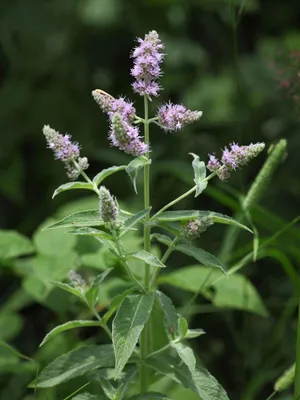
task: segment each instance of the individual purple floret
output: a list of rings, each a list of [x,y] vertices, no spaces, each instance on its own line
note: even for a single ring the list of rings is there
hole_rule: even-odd
[[[214,172],[218,170],[221,166],[221,165],[220,161],[214,156],[215,155],[209,154],[209,160],[207,164],[207,168],[210,172]]]
[[[109,95],[105,92],[101,90],[97,89],[92,92],[92,95],[97,103],[99,105],[103,112],[107,113],[111,119],[116,112],[122,115],[123,119],[128,122],[132,122],[134,119],[135,114],[136,116],[136,111],[133,105],[133,103],[128,101],[123,97],[116,99]]]
[[[66,169],[66,173],[70,180],[74,180],[80,175],[80,171],[87,169],[89,165],[87,157],[79,158],[80,152],[78,143],[71,142],[71,136],[66,134],[67,135],[62,135],[58,132],[53,129],[48,125],[43,126],[43,132],[47,142],[49,148],[54,152],[55,158],[64,162]]]
[[[48,125],[43,126],[43,132],[47,142],[49,148],[54,152],[55,158],[64,162],[67,162],[71,160],[79,157],[80,152],[78,143],[71,143],[71,136],[67,134],[66,135],[62,135],[58,132],[53,129]]]
[[[158,121],[162,128],[167,131],[176,131],[181,129],[188,124],[192,123],[197,120],[202,116],[202,111],[193,111],[186,109],[185,105],[168,103],[168,104],[163,105],[159,108],[157,113]]]
[[[113,146],[117,147],[121,150],[130,155],[136,156],[140,156],[145,154],[149,149],[147,145],[140,140],[139,131],[138,127],[134,127],[124,120],[121,114],[115,113],[112,118],[111,123],[111,127],[109,137],[110,141]]]
[[[221,163],[214,155],[209,155],[210,158],[207,164],[207,169],[212,172],[217,172],[218,177],[222,180],[227,180],[230,175],[230,171],[237,169],[237,168],[247,164],[251,159],[255,157],[265,148],[265,144],[261,143],[251,144],[247,146],[240,146],[236,143],[232,143],[229,150],[226,146],[223,151],[221,159]]]
[[[139,45],[135,48],[132,54],[132,58],[134,59],[134,66],[131,70],[131,74],[136,80],[132,85],[134,91],[142,96],[146,95],[150,97],[153,96],[158,96],[160,88],[156,81],[162,75],[160,65],[165,55],[161,52],[164,47],[160,40],[157,31],[152,31],[146,34],[144,39],[138,38]]]

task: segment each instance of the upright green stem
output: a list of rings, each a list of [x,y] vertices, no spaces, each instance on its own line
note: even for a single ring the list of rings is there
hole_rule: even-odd
[[[297,337],[296,354],[296,365],[295,369],[294,386],[294,400],[299,400],[300,398],[300,297],[299,300],[298,319]]]
[[[150,319],[145,326],[141,335],[140,340],[140,356],[143,361],[146,358],[149,352],[149,337]],[[144,168],[144,209],[149,208],[150,204],[150,166],[148,162]],[[150,217],[148,213],[145,218],[144,231],[144,250],[150,252],[151,248],[150,236],[151,232],[149,221]],[[143,365],[141,365],[140,372],[140,392],[143,393],[147,392],[149,383],[149,379],[148,372],[147,368]],[[148,104],[148,100],[147,96],[144,96],[144,108],[145,112],[144,119],[144,139],[146,144],[149,145],[149,125]],[[149,291],[150,281],[150,267],[147,263],[145,265],[144,286],[147,292]],[[149,151],[145,155],[148,160],[149,158]]]

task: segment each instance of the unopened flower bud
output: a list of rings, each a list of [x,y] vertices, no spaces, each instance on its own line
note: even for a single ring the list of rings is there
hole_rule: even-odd
[[[115,197],[111,195],[109,191],[105,186],[101,186],[100,188],[99,201],[100,199],[99,210],[101,219],[105,222],[114,222],[116,221],[119,214],[119,208],[118,203]]]
[[[65,166],[67,175],[70,180],[74,180],[78,178],[80,174],[80,171],[74,165],[70,163],[66,163]]]
[[[200,237],[201,234],[206,231],[208,227],[212,225],[213,223],[212,219],[209,217],[204,217],[206,216],[193,220],[189,221],[187,224],[184,229],[184,235],[186,239],[190,240],[194,240]]]
[[[82,288],[87,285],[86,284],[85,280],[77,273],[73,270],[70,270],[68,274],[68,278],[71,284],[76,288]]]
[[[78,164],[81,170],[85,170],[88,169],[89,165],[87,157],[79,157],[78,160]]]

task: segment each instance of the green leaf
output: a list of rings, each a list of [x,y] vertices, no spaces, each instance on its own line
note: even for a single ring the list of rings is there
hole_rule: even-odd
[[[167,335],[170,339],[171,340],[173,340],[180,337],[180,335],[178,327],[178,315],[175,307],[173,304],[172,300],[162,292],[160,291],[156,291],[156,295],[161,305],[164,315],[165,328]]]
[[[144,326],[148,319],[152,309],[154,298],[154,293],[149,293],[144,295],[132,295],[127,297],[122,303],[113,321],[112,328],[112,339],[114,348],[116,363],[116,377],[119,376],[134,350]]]
[[[82,182],[78,181],[79,182],[69,182],[58,187],[54,192],[52,196],[52,199],[60,193],[66,191],[74,189],[81,189],[94,190],[94,186],[90,183],[86,182]]]
[[[113,400],[116,398],[116,389],[109,381],[109,380],[104,378],[99,375],[98,374],[98,379],[105,395],[106,395],[108,399]]]
[[[153,369],[160,374],[166,376],[187,388],[192,390],[203,400],[229,400],[229,399],[225,391],[213,376],[204,368],[196,368],[193,374],[190,372],[186,365],[182,363],[179,357],[172,356],[162,351],[160,354],[155,354],[151,355],[145,359],[145,365]]]
[[[178,328],[180,336],[182,339],[186,337],[188,330],[188,323],[186,319],[180,316],[179,315],[178,322]]]
[[[151,240],[154,239],[155,239],[161,243],[167,246],[171,246],[172,244],[172,239],[168,236],[163,234],[153,233],[155,234],[151,234]]]
[[[154,301],[153,307],[150,316],[149,321],[151,326],[156,328],[150,331],[150,336],[151,334],[150,341],[151,347],[148,352],[153,352],[158,350],[162,348],[168,344],[169,340],[167,335],[165,326],[164,313],[160,302],[156,294]]]
[[[265,307],[257,291],[248,278],[240,274],[236,273],[226,276],[218,269],[214,268],[195,266],[190,266],[162,276],[158,279],[160,283],[167,283],[178,288],[196,293],[201,293],[208,298],[218,307],[226,307],[236,309],[240,309],[256,313],[262,316],[267,316],[268,312]],[[213,294],[207,292],[207,289],[212,286],[215,289]]]
[[[99,396],[88,393],[83,393],[79,394],[74,397],[72,397],[72,400],[102,400],[102,396],[101,399]]]
[[[135,365],[129,369],[117,390],[117,394],[115,398],[119,400],[122,400],[124,397],[127,391],[128,386],[135,376],[138,371],[139,367]]]
[[[197,248],[191,245],[185,245],[181,244],[175,246],[175,250],[183,253],[194,258],[202,264],[206,266],[216,267],[220,269],[225,273],[225,266],[213,255],[212,254],[205,251],[203,249]]]
[[[31,387],[43,388],[52,387],[92,371],[99,368],[106,367],[114,367],[114,355],[112,345],[91,345],[74,350],[65,354],[57,358],[45,368],[41,372],[36,381],[31,384]]]
[[[247,230],[252,233],[252,231],[246,226],[237,221],[230,217],[222,214],[210,211],[186,210],[179,211],[166,211],[157,216],[155,219],[161,221],[165,222],[182,221],[186,221],[203,217],[210,217],[214,223],[217,223],[231,225]]]
[[[105,222],[100,218],[99,211],[98,209],[93,209],[91,210],[87,210],[74,213],[66,217],[61,220],[46,227],[42,230],[54,229],[59,228],[66,228],[87,227],[91,227],[104,226]],[[121,221],[128,217],[128,213],[127,213],[120,209],[120,215],[119,217]]]
[[[12,230],[0,230],[0,259],[4,260],[13,258],[33,253],[34,249],[29,239],[17,232]]]
[[[125,229],[121,232],[120,237],[123,235],[134,226],[141,220],[150,212],[151,208],[150,206],[149,208],[142,210],[126,219],[124,222],[123,229]]]
[[[73,329],[81,327],[93,327],[97,326],[99,327],[101,325],[99,321],[75,320],[74,321],[70,321],[61,325],[57,326],[48,333],[43,340],[39,346],[40,347],[57,335],[62,332]]]
[[[99,173],[93,178],[93,183],[97,186],[106,178],[111,175],[119,171],[125,170],[126,168],[125,164],[120,166],[113,166],[109,168],[103,170]]]
[[[132,182],[135,192],[136,194],[137,192],[136,181],[139,170],[145,167],[145,165],[152,163],[151,162],[151,160],[148,160],[145,156],[141,156],[134,159],[127,165],[126,170],[126,171],[130,178]]]
[[[106,232],[95,228],[87,227],[80,227],[78,228],[74,228],[66,232],[66,233],[76,235],[88,236],[97,237],[109,240],[113,240],[113,236]]]
[[[293,384],[295,377],[296,364],[294,363],[292,366],[285,371],[284,372],[276,381],[274,385],[274,390],[277,392],[281,392],[287,389]]]
[[[138,287],[133,287],[124,291],[118,295],[113,298],[109,307],[109,309],[105,314],[102,319],[103,323],[107,323],[110,318],[118,308],[119,306],[126,297],[131,294],[138,289],[136,288]]]
[[[183,343],[179,342],[175,342],[177,343],[172,343],[171,345],[176,351],[180,358],[188,368],[192,375],[194,373],[196,365],[196,361],[193,350],[188,346]]]
[[[66,234],[62,231],[43,230],[43,228],[54,220],[46,220],[42,225],[38,227],[33,236],[33,241],[37,251],[40,254],[46,255],[51,257],[55,256],[60,257],[69,253],[73,250],[76,244],[77,240],[75,237]],[[59,252],[57,251],[59,248]]]
[[[167,395],[157,392],[147,392],[147,393],[135,395],[136,396],[130,397],[130,399],[128,400],[172,400]]]
[[[204,162],[199,160],[199,156],[193,153],[188,153],[193,156],[194,160],[193,160],[192,164],[194,171],[194,181],[196,185],[196,190],[195,197],[199,196],[206,188],[208,184],[208,181],[203,181],[206,177],[206,167]]]
[[[114,268],[110,268],[105,270],[105,271],[94,278],[90,288],[85,292],[85,295],[87,302],[91,309],[93,309],[95,305],[98,301],[99,295],[99,291],[100,287],[99,286],[108,275],[113,269]]]
[[[72,286],[65,283],[59,282],[51,282],[54,286],[58,287],[65,291],[70,293],[78,297],[86,303],[86,299],[85,297],[84,290],[82,289],[76,288]]]
[[[144,250],[142,250],[140,251],[135,253],[127,254],[126,257],[127,259],[131,259],[131,258],[140,260],[146,263],[146,264],[161,268],[164,268],[165,266],[166,265],[162,264],[160,260],[154,255]]]
[[[190,339],[198,337],[205,334],[205,331],[202,329],[188,329],[188,330],[185,337],[186,339]]]

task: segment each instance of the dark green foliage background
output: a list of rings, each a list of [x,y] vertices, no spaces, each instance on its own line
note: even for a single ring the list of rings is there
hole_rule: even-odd
[[[156,29],[167,47],[162,84],[164,89],[158,101],[182,102],[189,108],[203,110],[203,116],[199,122],[176,134],[166,134],[155,127],[151,133],[153,158],[152,203],[155,210],[188,189],[192,179],[189,151],[196,153],[206,161],[208,152],[217,152],[233,140],[244,144],[265,140],[267,147],[284,137],[288,139],[288,154],[272,181],[261,204],[264,208],[259,217],[258,229],[262,239],[284,226],[277,218],[287,222],[299,215],[300,186],[299,181],[299,157],[300,145],[298,87],[300,66],[292,69],[292,61],[285,54],[300,47],[300,1],[212,0],[0,0],[0,122],[1,136],[0,159],[0,225],[2,229],[15,229],[30,237],[41,222],[66,202],[81,196],[80,192],[65,193],[51,201],[53,190],[66,181],[63,167],[45,147],[42,126],[48,124],[61,132],[67,132],[82,145],[82,155],[89,157],[91,177],[102,168],[129,161],[128,157],[108,146],[107,138],[108,123],[89,93],[97,87],[115,95],[122,94],[136,101],[136,108],[142,112],[142,101],[131,92],[130,55],[135,38]],[[204,301],[199,299],[199,314],[195,315],[191,325],[204,328],[208,334],[194,343],[198,356],[226,388],[232,400],[264,399],[271,391],[273,382],[295,359],[296,295],[282,262],[271,259],[265,259],[248,266],[245,272],[258,289],[270,312],[268,319],[236,311],[206,313]],[[227,189],[231,187],[244,194],[267,156],[266,151],[241,172],[236,172],[227,185],[214,180],[211,188],[196,200],[188,199],[177,207],[209,209],[232,215],[236,208],[225,201],[233,198]],[[36,304],[22,310],[25,321],[23,330],[15,342],[23,353],[33,355],[41,339],[48,330],[48,320],[55,320],[52,312]],[[109,189],[125,204],[142,208],[142,203],[135,197],[129,180],[116,174],[109,182]],[[295,249],[290,259],[299,271],[299,235],[296,226],[294,235],[287,232],[277,241],[277,248],[282,256],[288,253],[288,247]],[[6,299],[18,285],[18,279],[7,270],[0,274],[0,301]],[[219,251],[222,238],[226,230],[222,226],[203,237],[201,246],[215,253]],[[0,399],[22,399],[26,392],[12,383]],[[188,299],[187,294],[168,291],[179,305]],[[288,76],[295,87],[284,90],[279,82]],[[237,32],[233,28],[233,16],[242,8]],[[182,266],[182,258],[172,256],[172,268]],[[249,243],[249,238],[242,235],[241,244]],[[264,220],[265,209],[269,210],[271,217]],[[0,380],[15,379],[6,373]],[[55,349],[58,355],[66,349]],[[22,387],[22,377],[16,379]],[[227,198],[220,196],[224,190]]]

